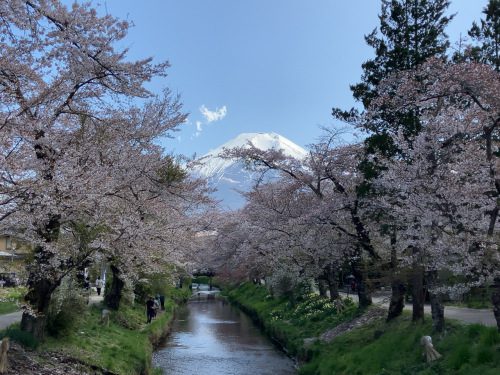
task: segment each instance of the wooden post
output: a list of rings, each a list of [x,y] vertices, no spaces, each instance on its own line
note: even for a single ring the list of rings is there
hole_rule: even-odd
[[[101,323],[107,327],[109,327],[109,323],[110,315],[111,311],[107,309],[103,309],[101,313]]]
[[[7,353],[9,349],[9,339],[10,338],[6,337],[1,340],[0,345],[0,373],[2,374],[6,372],[8,367],[8,362]]]

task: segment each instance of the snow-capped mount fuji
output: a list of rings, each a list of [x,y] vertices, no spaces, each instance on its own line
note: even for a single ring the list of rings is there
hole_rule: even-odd
[[[195,173],[208,179],[211,185],[216,188],[215,198],[221,201],[224,208],[235,209],[241,208],[244,204],[244,199],[238,191],[249,191],[251,188],[257,175],[256,173],[245,169],[244,165],[240,160],[226,159],[219,157],[223,150],[238,147],[250,147],[249,142],[257,148],[265,151],[271,149],[282,150],[285,155],[293,157],[300,160],[306,157],[307,151],[286,138],[276,133],[242,133],[235,138],[210,151],[206,154],[198,159],[199,163],[194,169]]]

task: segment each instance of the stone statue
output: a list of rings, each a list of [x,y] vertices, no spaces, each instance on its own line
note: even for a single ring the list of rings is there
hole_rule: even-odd
[[[429,336],[423,336],[420,341],[421,345],[424,346],[424,354],[426,357],[427,362],[431,362],[440,358],[441,354],[436,351],[433,346],[432,342],[432,338]]]

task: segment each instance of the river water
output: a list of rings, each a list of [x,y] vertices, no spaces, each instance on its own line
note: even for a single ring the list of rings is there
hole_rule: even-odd
[[[260,331],[245,314],[222,299],[212,298],[202,295],[198,300],[198,296],[177,311],[171,334],[165,346],[153,354],[153,365],[162,369],[164,374],[175,375],[280,375],[296,374],[293,361],[275,347]]]

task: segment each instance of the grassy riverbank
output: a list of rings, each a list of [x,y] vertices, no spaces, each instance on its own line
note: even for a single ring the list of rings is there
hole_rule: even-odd
[[[430,318],[423,324],[413,324],[408,313],[390,323],[386,323],[382,318],[337,336],[329,343],[315,339],[328,330],[342,322],[356,317],[359,313],[354,305],[348,305],[341,314],[327,316],[328,308],[316,301],[318,297],[307,297],[293,306],[286,298],[278,299],[272,298],[264,287],[247,283],[226,290],[229,299],[239,306],[263,326],[264,331],[271,337],[275,338],[293,355],[306,362],[301,367],[299,373],[305,375],[359,374],[364,375],[436,374],[491,375],[500,373],[500,335],[494,327],[489,328],[478,325],[463,325],[456,322],[448,322],[445,334],[433,336]],[[435,349],[443,355],[441,359],[430,365],[425,362],[420,340],[425,335],[432,335]]]
[[[293,306],[287,298],[273,298],[268,292],[266,288],[249,283],[244,283],[237,287],[225,288],[224,292],[231,302],[235,304],[245,312],[258,324],[263,328],[267,335],[284,348],[290,355],[295,356],[302,360],[310,358],[311,354],[310,348],[303,343],[313,339],[330,328],[334,327],[343,322],[351,319],[358,315],[358,311],[352,300],[345,300],[345,306],[342,312],[338,313],[329,301],[312,294],[301,297]]]
[[[181,289],[172,288],[166,293],[165,310],[150,324],[146,324],[145,308],[142,304],[124,305],[117,311],[112,311],[108,325],[101,322],[102,305],[94,305],[87,308],[65,329],[61,330],[56,337],[48,336],[45,341],[39,344],[35,342],[18,329],[18,325],[10,327],[6,333],[13,339],[20,341],[25,345],[37,348],[38,352],[59,352],[70,358],[74,358],[82,362],[107,370],[112,373],[123,375],[150,374],[155,372],[151,364],[151,356],[154,348],[168,332],[174,313],[176,305],[186,300],[191,293],[187,285]]]

